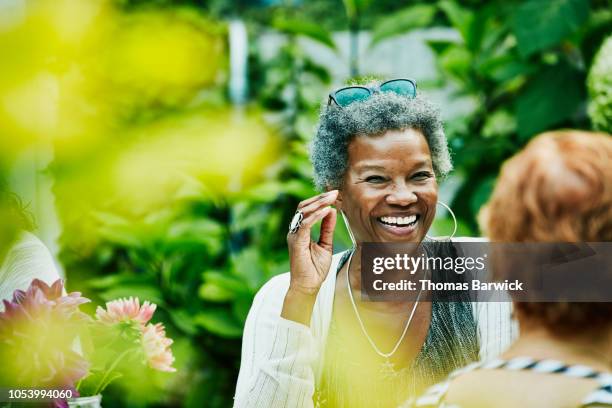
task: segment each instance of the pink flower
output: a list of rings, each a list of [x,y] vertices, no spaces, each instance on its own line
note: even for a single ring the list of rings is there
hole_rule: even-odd
[[[84,327],[90,318],[79,310],[80,305],[90,301],[74,291],[63,297],[63,281],[58,280],[50,286],[42,281],[35,279],[26,291],[18,290],[14,292],[12,301],[3,300],[5,310],[0,315],[0,383],[12,387],[33,387],[70,389],[77,395],[75,383],[88,374],[89,363],[72,349],[75,339],[81,334]],[[66,400],[54,400],[54,406],[67,406]]]
[[[143,330],[143,335],[142,342],[148,365],[154,369],[161,371],[173,372],[177,370],[171,366],[174,361],[174,357],[169,346],[173,343],[172,339],[167,338],[163,324],[158,323],[154,325],[150,324],[146,325]]]
[[[152,318],[152,316],[156,309],[156,305],[145,301],[141,306],[138,298],[131,297],[128,299],[125,298],[112,301],[106,303],[106,310],[98,305],[96,312],[97,319],[105,323],[112,324],[123,322],[136,322],[143,326]]]

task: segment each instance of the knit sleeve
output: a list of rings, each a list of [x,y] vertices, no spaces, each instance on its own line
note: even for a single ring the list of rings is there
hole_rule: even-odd
[[[477,323],[480,346],[480,351],[479,355],[480,359],[484,361],[495,358],[506,350],[518,336],[518,324],[512,320],[512,303],[508,301],[506,302],[492,302],[482,301],[473,304],[473,309]]]
[[[241,363],[234,399],[234,407],[240,408],[269,407],[313,407],[314,379],[313,365],[316,355],[314,340],[310,328],[301,324],[280,317],[284,296],[288,287],[288,274],[275,277],[265,285],[257,294],[247,318],[243,335]]]

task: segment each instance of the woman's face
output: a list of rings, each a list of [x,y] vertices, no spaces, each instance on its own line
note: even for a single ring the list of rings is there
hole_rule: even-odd
[[[338,198],[338,205],[346,214],[357,242],[419,242],[423,240],[435,216],[438,188],[433,169],[431,156],[428,144],[421,131],[409,128],[402,130],[390,130],[380,135],[355,137],[348,146],[348,168]]]

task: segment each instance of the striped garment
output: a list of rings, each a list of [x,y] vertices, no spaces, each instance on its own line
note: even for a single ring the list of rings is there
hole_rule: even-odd
[[[581,365],[569,365],[556,360],[537,360],[530,357],[517,357],[507,360],[497,358],[490,361],[474,363],[455,371],[444,381],[429,388],[424,395],[413,401],[407,402],[403,407],[410,408],[461,408],[456,405],[449,405],[444,401],[452,380],[466,373],[477,370],[505,370],[518,371],[522,370],[540,373],[557,374],[573,378],[593,379],[598,383],[597,387],[583,399],[580,407],[612,407],[612,372],[599,372],[587,366]]]
[[[241,365],[234,400],[234,407],[315,407],[316,400],[322,405],[321,395],[340,395],[348,391],[329,384],[329,371],[326,375],[326,351],[332,343],[328,344],[335,291],[336,273],[329,273],[318,294],[313,311],[310,327],[280,317],[285,294],[288,289],[290,279],[289,272],[273,278],[263,286],[256,296],[246,321],[243,337]],[[441,302],[436,306],[432,306],[432,321],[424,349],[418,359],[421,373],[417,376],[423,380],[423,385],[430,385],[444,377],[455,368],[476,358],[484,360],[496,357],[510,345],[519,330],[511,320],[511,304],[507,302]],[[330,271],[336,271],[340,268],[342,259],[347,257],[347,251],[334,255]],[[466,337],[458,348],[457,335],[466,332]]]

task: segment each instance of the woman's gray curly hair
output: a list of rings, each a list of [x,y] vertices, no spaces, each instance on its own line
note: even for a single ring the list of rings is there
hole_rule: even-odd
[[[348,165],[348,144],[357,135],[379,135],[390,129],[418,128],[424,135],[431,151],[433,168],[436,176],[442,180],[453,168],[439,110],[425,98],[418,96],[412,99],[390,92],[376,93],[366,100],[353,103],[346,107],[341,108],[334,104],[322,107],[317,131],[310,147],[310,156],[314,169],[314,180],[316,188],[321,191],[340,188]]]

